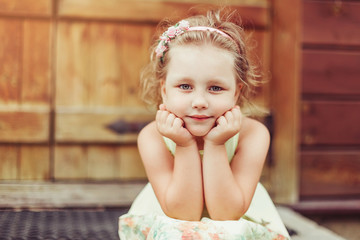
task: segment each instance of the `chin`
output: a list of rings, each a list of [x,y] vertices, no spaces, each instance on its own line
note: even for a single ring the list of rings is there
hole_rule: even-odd
[[[211,129],[188,129],[188,130],[193,136],[198,137],[202,137],[206,136]]]

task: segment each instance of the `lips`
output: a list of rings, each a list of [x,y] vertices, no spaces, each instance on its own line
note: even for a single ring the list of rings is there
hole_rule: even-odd
[[[205,115],[193,115],[188,117],[192,118],[191,119],[199,121],[203,121],[208,119],[212,117],[210,117]]]

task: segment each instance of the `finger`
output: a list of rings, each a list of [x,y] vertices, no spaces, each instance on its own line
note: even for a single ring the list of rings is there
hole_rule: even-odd
[[[161,116],[162,114],[162,110],[158,110],[156,113],[155,119],[157,122],[160,121]]]
[[[167,117],[169,113],[167,111],[159,110],[158,109],[157,117],[156,119],[158,123],[163,124],[167,123],[166,122]]]
[[[228,123],[232,123],[234,120],[233,112],[231,111],[227,111],[229,112],[226,112],[224,116],[226,119]]]
[[[160,104],[159,107],[160,110],[164,110],[165,112],[166,108],[165,104]]]
[[[169,114],[168,115],[166,119],[166,125],[172,127],[175,119],[175,115],[171,113]]]
[[[241,118],[241,114],[242,116],[240,109],[240,107],[235,107],[232,111],[233,116],[235,121],[239,121]]]
[[[217,125],[223,125],[227,124],[227,121],[225,117],[224,116],[220,116],[217,120]]]
[[[179,118],[175,118],[174,120],[173,127],[175,128],[179,128],[183,127],[183,123],[184,124],[183,120]]]

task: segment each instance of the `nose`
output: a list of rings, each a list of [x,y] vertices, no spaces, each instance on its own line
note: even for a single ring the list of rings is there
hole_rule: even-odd
[[[196,93],[194,96],[194,97],[192,101],[192,107],[198,109],[204,109],[208,108],[208,102],[205,97],[204,94],[200,93]]]

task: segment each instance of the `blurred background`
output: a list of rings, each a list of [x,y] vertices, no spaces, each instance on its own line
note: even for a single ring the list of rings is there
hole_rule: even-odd
[[[263,120],[272,133],[272,144],[261,180],[277,204],[285,205],[320,222],[329,216],[350,215],[358,220],[360,211],[360,18],[360,1],[323,0],[319,1],[301,0],[288,1],[272,0],[196,0],[192,1],[160,0],[141,1],[137,0],[0,0],[0,209],[35,209],[62,208],[127,207],[147,180],[136,146],[137,132],[154,117],[154,110],[146,107],[139,98],[139,72],[149,58],[149,47],[154,39],[157,23],[166,17],[176,21],[190,14],[194,14],[219,4],[229,6],[240,13],[247,33],[253,40],[251,58],[259,60],[267,82],[255,100],[271,114]]]

